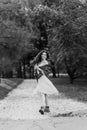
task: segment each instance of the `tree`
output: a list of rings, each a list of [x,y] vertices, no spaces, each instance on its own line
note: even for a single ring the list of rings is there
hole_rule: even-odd
[[[2,72],[3,70],[3,73],[5,68],[3,62],[2,64],[2,59],[4,58],[6,62],[6,58],[9,62],[8,63],[9,66],[12,65],[20,63],[24,61],[24,57],[27,55],[31,54],[34,49],[34,45],[31,42],[31,37],[32,39],[34,35],[33,34],[32,25],[29,18],[26,14],[27,14],[26,10],[24,10],[23,5],[19,3],[15,1],[16,2],[7,1],[9,2],[0,3],[0,53],[1,67],[3,67]],[[10,68],[12,68],[11,66]]]
[[[69,74],[70,78],[70,82],[72,83],[74,79],[75,78],[81,75],[82,73],[83,68],[84,64],[84,60],[82,59],[85,59],[87,54],[86,34],[86,24],[87,26],[86,19],[87,13],[86,5],[84,5],[78,1],[73,1],[67,0],[63,2],[63,3],[58,10],[58,11],[62,10],[61,11],[63,15],[63,24],[58,25],[58,27],[56,23],[54,30],[53,28],[52,32],[53,32],[50,37],[50,41],[51,53],[52,51],[55,58],[56,56],[57,62],[61,62],[59,63],[64,64],[68,74]],[[85,31],[84,29],[85,26]]]
[[[35,46],[37,47],[39,51],[44,49],[47,48],[48,48],[49,36],[50,32],[51,34],[50,30],[55,24],[55,19],[60,20],[56,23],[59,24],[61,21],[62,23],[62,16],[60,19],[60,13],[62,12],[59,12],[58,16],[57,13],[55,10],[43,5],[38,5],[40,6],[36,6],[32,11],[33,12],[32,15],[33,13],[31,20],[32,18],[32,23],[34,23],[35,30],[37,31],[38,36],[35,42]],[[53,68],[52,66],[53,73],[54,78],[55,76],[55,68],[52,64]]]

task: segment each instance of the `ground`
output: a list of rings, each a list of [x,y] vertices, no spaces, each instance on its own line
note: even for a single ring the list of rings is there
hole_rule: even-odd
[[[2,100],[0,100],[0,130],[42,130],[46,130],[50,129],[55,130],[72,130],[76,129],[81,130],[87,130],[87,124],[86,126],[87,118],[87,111],[86,94],[87,94],[85,86],[83,89],[82,87],[82,89],[75,84],[73,88],[72,84],[70,87],[68,83],[66,88],[65,85],[58,84],[57,80],[56,79],[55,84],[53,79],[53,82],[57,88],[59,90],[59,94],[58,96],[54,95],[53,96],[49,96],[49,101],[51,113],[43,115],[40,115],[40,113],[38,111],[41,105],[40,97],[37,95],[33,96],[32,93],[34,89],[36,86],[36,81],[34,80],[24,80],[19,86],[8,93],[7,97],[6,97]],[[76,96],[77,92],[79,94]],[[83,96],[83,97],[81,96],[82,94]]]

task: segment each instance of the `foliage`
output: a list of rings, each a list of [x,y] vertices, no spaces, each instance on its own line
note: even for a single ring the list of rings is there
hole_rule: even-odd
[[[31,53],[34,48],[34,46],[31,42],[31,37],[33,37],[33,33],[32,28],[30,21],[28,17],[26,17],[26,11],[24,10],[23,9],[21,4],[20,3],[12,2],[11,1],[7,3],[0,3],[0,56],[1,68],[2,66],[4,70],[7,67],[4,67],[4,63],[2,62],[1,62],[4,57],[5,61],[8,61],[8,65],[7,66],[9,65],[10,68],[12,67],[10,65],[15,64],[13,63],[17,62],[28,54]]]
[[[72,80],[77,77],[81,75],[84,69],[84,65],[86,64],[85,60],[87,59],[87,51],[86,36],[87,30],[86,32],[87,21],[86,23],[87,11],[86,4],[84,5],[78,1],[74,1],[66,0],[66,2],[65,0],[59,9],[58,7],[58,11],[60,11],[61,10],[63,18],[63,24],[58,25],[56,24],[54,29],[51,29],[50,41],[49,45],[51,49],[51,55],[53,51],[53,59],[54,57],[57,62],[56,61],[56,65],[59,61],[59,63],[64,64],[67,71],[70,77],[70,80]]]
[[[9,65],[11,65],[21,60],[25,60],[27,56],[31,55],[34,56],[37,52],[47,47],[48,47],[50,52],[51,52],[51,56],[52,60],[54,60],[56,65],[62,65],[59,68],[63,67],[63,71],[65,68],[69,75],[71,80],[79,76],[86,70],[87,66],[86,62],[87,58],[87,42],[86,44],[87,38],[87,3],[85,3],[85,4],[78,0],[53,0],[35,0],[37,1],[31,0],[3,0],[5,1],[0,0],[0,57],[0,61],[1,66],[5,66],[4,65],[3,59],[5,59]],[[33,54],[34,51],[34,55]]]

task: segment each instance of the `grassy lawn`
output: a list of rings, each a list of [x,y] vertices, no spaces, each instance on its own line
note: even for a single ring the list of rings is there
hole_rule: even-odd
[[[21,83],[22,83],[23,79],[18,79],[14,78],[16,79],[1,79],[0,88],[0,100],[4,99],[7,95],[8,93],[14,89]]]
[[[73,84],[71,84],[69,83],[69,79],[67,78],[54,78],[56,79],[51,79],[54,84],[59,91],[60,93],[61,91],[61,96],[58,98],[66,98],[64,97],[74,99],[79,101],[86,102],[87,102],[87,79],[76,79]]]

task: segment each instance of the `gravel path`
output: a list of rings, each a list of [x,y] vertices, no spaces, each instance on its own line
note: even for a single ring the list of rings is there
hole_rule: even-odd
[[[16,120],[20,119],[20,120],[37,119],[42,119],[49,118],[49,115],[40,115],[40,113],[38,111],[41,105],[40,97],[38,95],[32,96],[33,91],[36,86],[36,81],[34,80],[24,80],[24,82],[18,86],[18,87],[8,94],[8,95],[5,99],[0,101],[0,119],[9,119]],[[78,102],[74,100],[65,98],[66,99],[62,99],[58,98],[55,94],[54,96],[50,97],[52,96],[49,97],[49,102],[51,111],[51,115],[53,115],[53,116],[58,114],[59,113],[65,113],[74,111],[83,110],[87,109],[87,104],[80,102]]]

